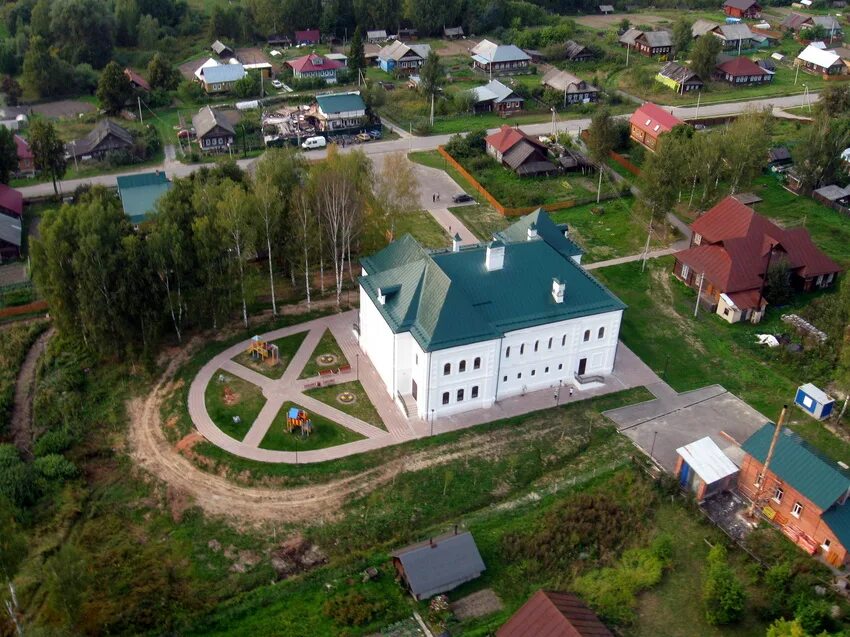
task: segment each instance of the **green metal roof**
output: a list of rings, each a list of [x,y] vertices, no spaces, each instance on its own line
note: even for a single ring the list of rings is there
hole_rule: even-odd
[[[150,173],[144,173],[117,177],[118,189],[124,211],[132,223],[137,224],[147,219],[155,210],[155,205],[158,199],[169,190],[172,185],[164,173],[158,171]]]
[[[350,92],[346,93],[317,95],[316,99],[319,106],[324,113],[329,114],[362,110],[366,108],[364,101],[358,92]]]
[[[844,470],[832,461],[822,456],[818,451],[807,444],[796,434],[786,427],[779,436],[769,470],[783,481],[788,483],[822,510],[828,509],[844,494],[850,489],[850,478]],[[767,455],[775,427],[774,423],[767,423],[744,442],[741,449],[763,463]]]
[[[560,253],[569,257],[581,255],[583,250],[563,234],[567,228],[554,223],[551,218],[541,207],[537,210],[527,215],[496,235],[506,242],[517,242],[526,240],[529,227],[535,228],[539,237],[543,238],[547,243]]]
[[[410,236],[406,235],[383,250],[362,262],[366,273],[359,282],[395,333],[409,331],[426,352],[502,337],[506,332],[569,319],[624,309],[625,305],[559,249],[564,245],[555,239],[552,246],[542,235],[529,241],[525,234],[509,228],[497,244],[505,243],[504,267],[498,270],[488,271],[485,265],[486,245],[465,247],[458,251],[426,251]],[[554,277],[565,283],[566,290],[564,303],[554,302],[551,292]],[[512,240],[508,237],[521,235],[522,239]]]
[[[845,548],[850,547],[850,505],[836,505],[826,512],[821,517],[822,521],[826,524]]]

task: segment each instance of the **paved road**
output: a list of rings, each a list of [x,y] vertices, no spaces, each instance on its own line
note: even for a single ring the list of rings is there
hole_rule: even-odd
[[[414,137],[373,143],[340,149],[344,152],[349,152],[353,149],[359,149],[371,156],[393,153],[423,150],[432,150],[448,141],[451,135],[438,135],[425,137]],[[742,113],[751,108],[788,108],[802,105],[802,95],[735,102],[700,105],[699,115],[704,117],[729,115]],[[109,187],[115,186],[117,176],[152,171],[152,166],[126,172],[65,181],[61,182],[61,193],[71,193],[78,185],[103,185]],[[50,182],[19,188],[25,199],[50,196],[53,191]],[[184,177],[199,169],[204,164],[182,165],[171,164],[167,167],[158,167],[165,170],[170,177]],[[589,118],[560,121],[556,125],[558,131],[576,132],[587,128],[591,122]],[[551,123],[525,125],[522,129],[531,134],[540,135],[552,133],[553,127]],[[697,115],[697,109],[693,107],[675,107],[670,110],[679,118],[689,118]],[[307,155],[311,159],[322,159],[326,154],[326,150],[312,151]],[[243,168],[249,168],[257,159],[247,159],[236,162]],[[812,104],[820,97],[818,93],[810,93],[809,99]]]

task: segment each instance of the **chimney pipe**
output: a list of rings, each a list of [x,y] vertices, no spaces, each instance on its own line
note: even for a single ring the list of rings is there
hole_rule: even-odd
[[[457,232],[452,239],[452,252],[459,252],[460,250],[461,242],[461,238]]]

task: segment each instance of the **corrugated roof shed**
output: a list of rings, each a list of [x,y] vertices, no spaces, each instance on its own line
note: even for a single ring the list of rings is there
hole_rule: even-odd
[[[471,533],[466,532],[444,536],[403,548],[391,554],[402,563],[407,582],[413,595],[418,599],[450,590],[463,583],[479,576],[486,569]]]
[[[731,461],[711,438],[707,436],[677,449],[677,453],[699,476],[708,486],[738,472],[738,467]]]
[[[568,593],[539,590],[496,632],[497,637],[613,637],[613,635],[590,609],[576,596]]]
[[[790,485],[822,510],[826,510],[850,489],[850,478],[846,472],[835,463],[823,456],[789,429],[784,428],[778,437],[776,447],[768,470]],[[774,423],[767,423],[742,444],[742,449],[757,460],[763,463],[766,457],[775,428]]]

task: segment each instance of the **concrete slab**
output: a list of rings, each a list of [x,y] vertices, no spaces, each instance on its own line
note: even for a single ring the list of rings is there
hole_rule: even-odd
[[[748,405],[742,400],[719,385],[715,385],[672,396],[668,395],[638,404],[607,411],[603,414],[616,423],[619,430],[648,455],[650,455],[668,471],[673,472],[676,462],[676,449],[706,436],[710,437],[734,462],[738,463],[740,455],[739,445],[769,419]]]

